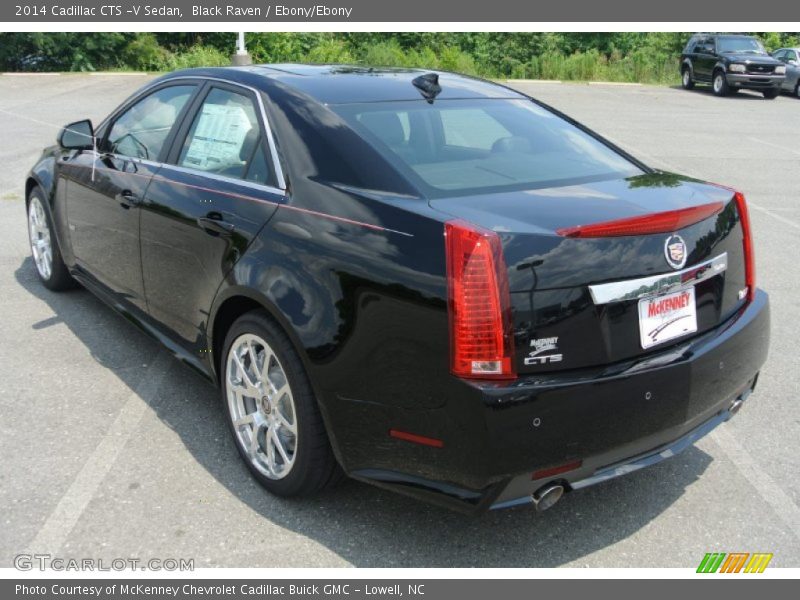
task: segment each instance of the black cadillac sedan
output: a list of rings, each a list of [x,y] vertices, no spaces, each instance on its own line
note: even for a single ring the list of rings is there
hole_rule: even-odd
[[[508,87],[449,73],[339,66],[270,65],[181,71],[163,76],[139,91],[96,127],[86,120],[68,125],[32,169],[25,184],[32,255],[43,285],[59,291],[79,282],[164,344],[176,356],[218,385],[236,447],[254,476],[272,493],[287,496],[315,493],[344,475],[468,512],[530,503],[544,510],[566,493],[669,458],[733,415],[752,391],[768,352],[769,298],[756,287],[751,231],[745,197],[734,190],[651,169],[565,115]]]

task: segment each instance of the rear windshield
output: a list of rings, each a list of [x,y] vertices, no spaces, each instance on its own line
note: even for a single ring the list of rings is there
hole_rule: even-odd
[[[443,100],[430,104],[422,100],[400,102],[340,105],[331,107],[355,129],[428,194],[435,197],[478,194],[491,192],[550,187],[640,175],[641,169],[597,140],[561,118],[528,100],[487,100]]]

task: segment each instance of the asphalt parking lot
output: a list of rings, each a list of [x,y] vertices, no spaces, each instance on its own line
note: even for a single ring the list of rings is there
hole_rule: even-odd
[[[83,289],[54,295],[39,284],[29,255],[23,197],[24,177],[42,147],[53,143],[58,125],[89,116],[96,122],[149,78],[145,76],[5,76],[0,76],[0,265],[0,434],[0,567],[12,566],[14,556],[23,552],[49,552],[62,557],[123,558],[194,558],[195,566],[264,567],[555,567],[695,567],[706,552],[773,552],[772,567],[800,567],[800,372],[796,349],[800,330],[800,101],[786,96],[770,102],[748,93],[721,99],[703,91],[688,92],[664,87],[522,83],[513,84],[592,127],[651,165],[743,189],[751,204],[759,285],[772,294],[772,351],[755,393],[737,417],[682,454],[649,469],[573,494],[542,515],[526,507],[469,518],[351,481],[314,499],[286,501],[269,496],[250,478],[229,437],[215,390]]]

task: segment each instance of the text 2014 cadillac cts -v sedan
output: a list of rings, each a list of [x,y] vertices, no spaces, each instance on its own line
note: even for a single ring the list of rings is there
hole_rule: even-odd
[[[79,282],[155,337],[182,360],[219,385],[224,409],[239,452],[254,476],[271,492],[286,496],[314,493],[346,475],[430,501],[471,512],[528,503],[547,509],[564,494],[659,461],[684,448],[735,413],[754,388],[769,347],[768,295],[756,288],[752,240],[746,201],[740,192],[651,169],[556,110],[503,86],[449,73],[334,66],[275,65],[181,71],[161,77],[138,92],[95,128],[87,120],[68,125],[31,171],[25,188],[33,260],[44,285],[55,291]]]

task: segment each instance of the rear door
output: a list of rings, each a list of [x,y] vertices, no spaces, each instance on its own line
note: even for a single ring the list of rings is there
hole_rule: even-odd
[[[70,180],[67,186],[67,216],[72,246],[78,266],[111,292],[145,311],[145,306],[139,246],[139,207],[154,173],[158,171],[172,133],[197,86],[183,83],[162,86],[133,101],[110,121],[98,145],[99,152],[88,151],[77,153],[64,163],[63,168]]]
[[[177,341],[188,348],[196,347],[198,351],[205,347],[204,331],[210,305],[221,281],[285,198],[273,161],[274,151],[269,137],[263,103],[255,90],[215,81],[206,84],[177,135],[167,161],[148,189],[142,209],[141,232],[141,249],[144,283],[149,310],[152,316],[178,335]]]

